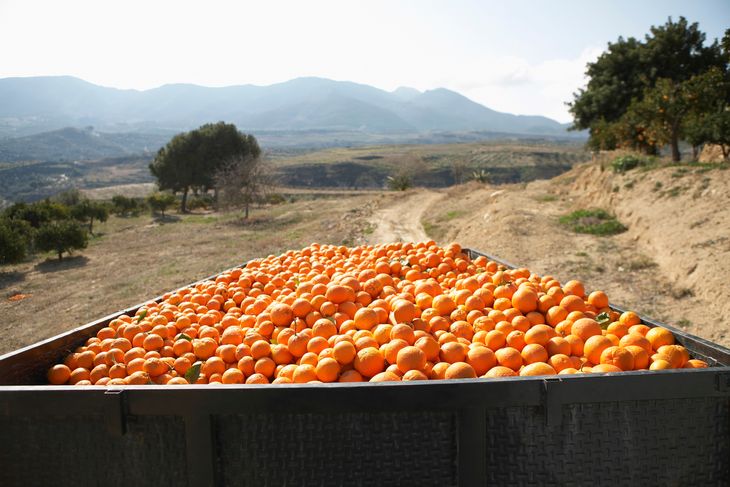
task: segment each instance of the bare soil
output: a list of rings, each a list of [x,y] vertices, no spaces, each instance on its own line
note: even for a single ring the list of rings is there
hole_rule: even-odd
[[[370,222],[375,231],[365,239],[372,244],[401,241],[406,242],[414,242],[425,241],[429,239],[421,223],[426,209],[434,202],[441,198],[441,193],[434,191],[420,189],[397,193],[381,198],[380,204],[371,218]]]

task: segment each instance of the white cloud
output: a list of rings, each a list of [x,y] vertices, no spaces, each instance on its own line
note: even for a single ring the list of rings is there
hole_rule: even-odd
[[[454,78],[443,81],[450,87],[470,98],[495,110],[528,115],[541,114],[565,123],[572,120],[564,103],[572,100],[572,94],[586,83],[585,72],[587,63],[595,60],[603,49],[592,47],[583,50],[575,59],[551,59],[532,65],[524,59],[509,57],[494,58],[482,60],[477,67],[472,69],[467,73],[455,73]]]

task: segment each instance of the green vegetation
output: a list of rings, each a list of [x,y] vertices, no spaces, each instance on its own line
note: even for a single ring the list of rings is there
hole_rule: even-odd
[[[608,50],[586,68],[590,79],[586,88],[576,92],[570,110],[574,117],[573,129],[587,129],[591,132],[588,144],[594,150],[626,147],[649,154],[657,154],[663,146],[670,145],[673,161],[680,161],[679,141],[686,140],[693,146],[696,155],[700,146],[705,143],[730,144],[730,70],[730,28],[726,32],[722,44],[716,42],[705,46],[705,36],[696,23],[691,24],[681,16],[676,23],[670,18],[664,26],[652,27],[643,42],[631,38],[625,39],[621,37],[614,43],[609,43]],[[728,155],[724,147],[724,157]]]
[[[147,203],[153,213],[160,213],[163,219],[165,215],[165,211],[175,204],[176,200],[175,196],[173,194],[165,192],[156,192],[147,197]]]
[[[42,251],[55,251],[57,254],[60,261],[63,253],[69,253],[73,250],[86,248],[88,241],[88,236],[86,231],[77,222],[70,220],[60,220],[43,226],[36,232],[35,239],[36,248]]]
[[[623,225],[612,215],[602,209],[584,209],[577,210],[567,215],[560,217],[559,222],[573,231],[577,233],[584,233],[603,236],[612,235],[624,232],[628,229]]]
[[[143,201],[133,198],[126,197],[122,195],[115,195],[112,199],[112,212],[118,216],[126,217],[127,216],[138,216],[145,206]]]
[[[654,159],[637,155],[626,155],[617,157],[611,162],[611,166],[614,172],[619,173],[624,173],[635,168],[647,166],[652,163]]]
[[[107,221],[109,214],[109,209],[108,205],[102,202],[87,200],[89,199],[82,199],[72,206],[71,207],[71,215],[79,222],[88,224],[88,231],[90,235],[93,235],[93,224],[95,220],[101,222]]]
[[[389,189],[396,191],[404,191],[412,187],[412,178],[407,174],[395,174],[397,175],[387,177],[387,182]]]
[[[32,228],[26,221],[18,220],[2,219],[0,222],[0,264],[6,264],[19,262],[26,258],[32,241]]]
[[[181,213],[187,212],[187,200],[190,190],[206,192],[216,187],[215,182],[216,174],[223,169],[233,158],[259,157],[261,150],[255,137],[239,132],[235,125],[220,122],[215,124],[206,124],[194,130],[176,135],[164,147],[159,150],[154,160],[149,167],[161,190],[170,190],[174,193],[182,191]]]

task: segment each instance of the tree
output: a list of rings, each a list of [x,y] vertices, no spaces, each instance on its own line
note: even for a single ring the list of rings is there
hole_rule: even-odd
[[[215,183],[222,193],[222,200],[225,206],[244,206],[244,219],[248,219],[250,205],[257,201],[262,201],[273,186],[272,178],[260,157],[251,155],[239,155],[228,160],[217,172],[215,178]]]
[[[115,195],[112,199],[112,211],[116,214],[120,216],[126,216],[130,214],[134,215],[138,215],[141,209],[141,205],[136,199],[123,196],[124,195]]]
[[[156,192],[148,196],[147,201],[150,208],[153,213],[159,212],[162,216],[164,218],[166,210],[175,204],[176,199],[174,195],[170,193],[166,192]]]
[[[109,214],[109,210],[106,204],[97,201],[93,201],[86,199],[81,199],[76,205],[71,208],[71,214],[73,218],[83,223],[88,223],[88,231],[90,235],[93,235],[93,224],[94,220],[101,222],[107,221]]]
[[[662,144],[670,144],[674,161],[680,159],[679,146],[686,119],[691,116],[696,104],[687,96],[693,86],[690,80],[714,67],[727,74],[727,56],[717,41],[705,46],[705,34],[700,31],[697,23],[689,24],[683,16],[675,23],[670,17],[667,23],[658,27],[652,27],[642,42],[630,37],[627,41],[620,37],[616,43],[610,43],[607,50],[596,62],[588,64],[586,75],[590,78],[586,87],[575,93],[573,102],[568,104],[574,118],[573,129],[588,129],[590,133],[589,146],[593,148],[610,149],[625,145],[654,154]]]
[[[26,221],[20,220],[0,219],[0,264],[6,264],[15,263],[21,261],[27,256],[31,242],[32,228]]]
[[[39,228],[35,235],[35,244],[36,248],[42,251],[56,251],[60,261],[64,252],[69,253],[73,250],[86,248],[88,241],[88,237],[86,231],[76,222],[72,220],[61,220],[45,224]]]
[[[70,208],[60,203],[51,202],[49,199],[31,204],[23,203],[17,203],[5,209],[4,213],[5,217],[15,220],[23,220],[29,223],[33,228],[38,228],[49,221],[66,219],[70,217]]]
[[[240,133],[234,125],[221,122],[214,124],[207,124],[189,132],[176,135],[165,147],[161,148],[154,160],[150,165],[150,171],[157,178],[159,189],[182,193],[181,212],[187,212],[187,197],[191,189],[206,191],[212,188],[216,189],[216,174],[233,158],[249,156],[256,158],[260,157],[261,150],[254,136]]]

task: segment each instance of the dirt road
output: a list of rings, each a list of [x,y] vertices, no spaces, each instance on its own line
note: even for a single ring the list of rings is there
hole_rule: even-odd
[[[443,196],[440,192],[423,189],[419,189],[400,193],[382,203],[382,207],[376,210],[371,219],[371,223],[376,229],[365,239],[371,244],[400,241],[411,241],[415,242],[424,241],[429,239],[421,223],[422,216],[425,210]]]

